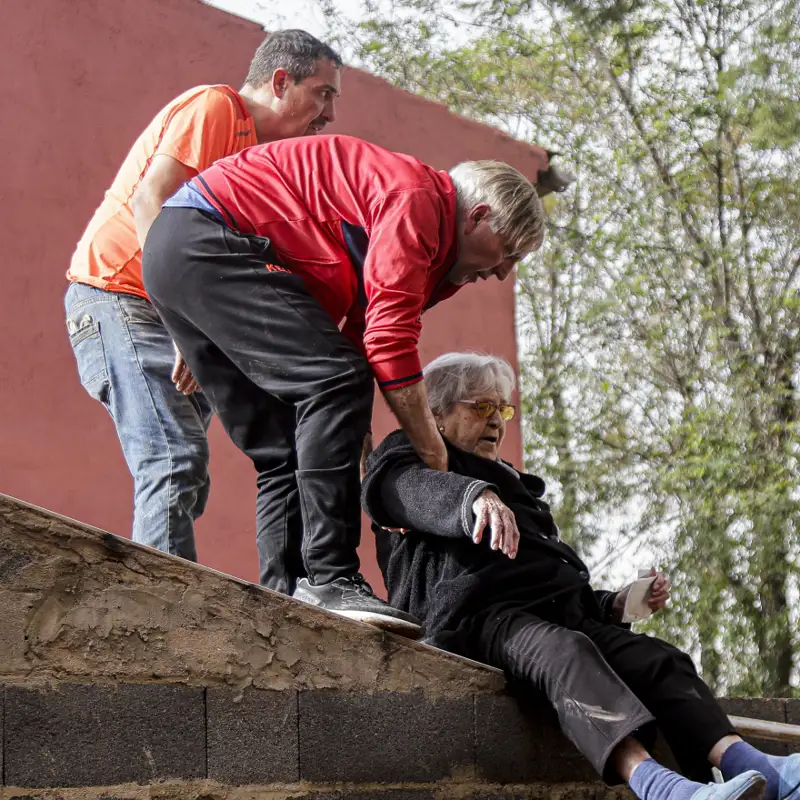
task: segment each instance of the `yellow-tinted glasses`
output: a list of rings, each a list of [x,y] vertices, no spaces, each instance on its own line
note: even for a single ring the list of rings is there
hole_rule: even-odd
[[[462,400],[461,403],[472,406],[480,418],[488,419],[497,411],[503,421],[508,421],[514,418],[516,411],[516,406],[506,403],[497,404],[489,401],[472,401]]]

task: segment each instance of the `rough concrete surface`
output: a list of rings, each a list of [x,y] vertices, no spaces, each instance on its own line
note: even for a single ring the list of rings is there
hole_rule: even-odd
[[[212,687],[206,691],[206,725],[208,777],[225,784],[241,785],[299,781],[298,731],[298,697],[296,691],[240,690],[224,687]]]
[[[328,691],[300,692],[299,701],[299,734],[300,778],[317,783],[348,781],[362,783],[379,780],[389,783],[438,780],[457,775],[474,775],[473,697],[469,696],[432,701],[420,693],[374,693],[369,695]]]
[[[517,783],[546,781],[555,783],[580,781],[591,782],[596,781],[596,774],[591,766],[559,730],[556,714],[543,699],[542,704],[527,704],[523,707],[511,696],[482,696],[475,697],[474,714],[476,768],[479,776],[490,782]]]
[[[483,784],[440,781],[436,783],[406,785],[356,785],[348,784],[310,785],[306,784],[253,786],[232,788],[212,781],[168,782],[144,786],[134,784],[74,789],[31,789],[9,787],[0,791],[0,800],[632,800],[633,794],[621,787],[610,788],[601,783],[529,784]]]
[[[786,700],[786,722],[790,724],[800,725],[800,698],[792,698]]]
[[[0,694],[6,717],[0,739],[5,745],[5,769],[0,783],[31,788],[99,786],[133,783],[145,785],[166,781],[212,780],[226,786],[329,786],[347,783],[367,787],[386,784],[416,789],[434,782],[476,785],[476,781],[505,784],[595,782],[597,777],[553,724],[543,724],[538,714],[515,717],[512,700],[490,696],[432,697],[421,692],[340,692],[336,690],[244,690],[215,686],[207,688],[159,683],[119,684],[61,682],[54,688],[7,686]],[[505,699],[491,711],[485,704],[480,715],[474,713],[477,700]]]
[[[504,679],[500,673],[359,623],[348,621],[253,585],[139,545],[0,494],[0,644],[0,682],[34,684],[91,677],[95,681],[159,681],[209,686],[219,684],[240,688],[301,689],[336,688],[347,691],[422,691],[434,695],[503,691]]]
[[[62,684],[55,690],[12,687],[5,688],[5,757],[4,784],[34,787],[67,786],[77,787],[95,784],[149,783],[165,779],[202,779],[206,777],[205,691],[198,687],[157,684],[125,684],[116,686],[76,685]]]

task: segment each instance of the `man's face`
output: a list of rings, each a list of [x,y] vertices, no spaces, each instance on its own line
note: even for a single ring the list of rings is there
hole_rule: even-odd
[[[501,235],[493,231],[489,223],[491,212],[487,205],[479,204],[468,211],[458,234],[459,240],[459,249],[457,261],[448,275],[448,280],[453,284],[462,285],[488,279],[493,276],[502,281],[508,278],[517,262],[526,254],[512,252]]]
[[[314,74],[296,84],[284,70],[276,70],[272,80],[273,92],[275,96],[275,107],[280,123],[282,138],[316,134],[322,132],[326,125],[335,120],[335,102],[340,93],[340,69],[329,59],[319,59]]]

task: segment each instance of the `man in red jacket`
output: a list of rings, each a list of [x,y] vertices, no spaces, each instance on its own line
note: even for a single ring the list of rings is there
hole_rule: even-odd
[[[166,205],[149,232],[144,251],[144,281],[148,293],[185,360],[234,442],[252,459],[258,473],[257,529],[260,541],[270,551],[263,584],[341,614],[395,628],[410,626],[414,620],[377,599],[359,574],[356,550],[360,539],[359,456],[371,422],[373,376],[421,458],[433,468],[447,469],[446,449],[428,406],[417,347],[423,311],[453,294],[464,284],[495,276],[504,281],[520,258],[540,247],[543,235],[542,213],[534,186],[509,165],[490,161],[467,162],[446,173],[350,136],[320,136],[256,146],[220,161],[186,184]]]

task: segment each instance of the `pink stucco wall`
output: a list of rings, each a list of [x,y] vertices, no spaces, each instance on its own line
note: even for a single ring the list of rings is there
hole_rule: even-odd
[[[77,239],[131,143],[151,117],[167,100],[194,84],[221,82],[239,86],[263,32],[255,25],[192,0],[10,0],[3,5],[0,57],[4,81],[0,82],[2,181],[0,185],[2,276],[0,287],[0,491],[126,536],[131,520],[131,483],[110,418],[80,387],[63,320],[64,272]],[[329,130],[357,135],[390,148],[409,152],[442,169],[468,158],[496,158],[509,161],[532,178],[546,165],[543,151],[519,143],[487,127],[460,119],[441,107],[398,90],[373,76],[351,69],[345,72],[338,122]],[[253,503],[255,476],[250,462],[234,448],[215,421],[211,435],[213,487],[207,512],[197,527],[201,562],[249,580],[257,577]],[[494,282],[468,288],[424,317],[423,361],[452,349],[478,349],[501,354],[516,363],[513,285]],[[371,533],[366,533],[362,547],[365,574],[379,584]],[[394,427],[382,400],[376,406],[375,435],[379,438]],[[512,425],[504,455],[516,461],[521,455],[520,431]]]

